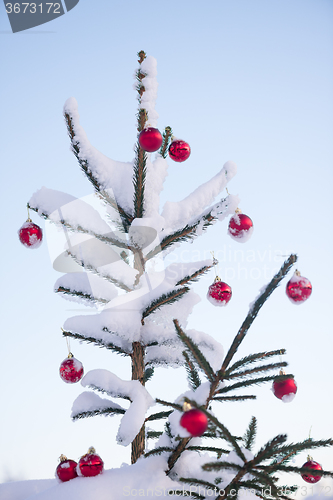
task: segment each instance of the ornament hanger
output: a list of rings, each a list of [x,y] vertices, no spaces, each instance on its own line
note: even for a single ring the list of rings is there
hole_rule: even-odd
[[[213,281],[221,281],[220,277],[219,276],[219,263],[217,259],[215,258],[214,251],[212,251],[210,252],[213,258],[213,263],[215,275],[215,280]]]
[[[27,202],[27,207],[28,217],[27,222],[32,222],[31,217],[30,219],[29,205]]]

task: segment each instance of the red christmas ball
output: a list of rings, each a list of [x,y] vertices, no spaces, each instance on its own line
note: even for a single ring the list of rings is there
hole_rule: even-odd
[[[82,456],[79,461],[78,465],[78,469],[81,475],[86,477],[90,477],[98,475],[102,473],[104,465],[103,461],[100,456],[95,453],[95,449],[92,447],[88,449],[88,453]]]
[[[73,479],[78,476],[76,469],[77,468],[77,464],[78,463],[73,460],[67,459],[67,457],[63,455],[61,455],[60,460],[60,462],[56,469],[56,475],[59,479],[60,481],[65,482],[70,480]]]
[[[293,276],[288,282],[286,286],[286,293],[288,297],[292,302],[296,304],[300,304],[309,298],[312,292],[312,286],[310,282],[307,278],[301,276],[299,271],[296,270]]]
[[[177,162],[183,162],[187,160],[191,153],[191,149],[189,145],[189,144],[182,140],[173,140],[170,145],[169,148],[168,152],[171,159]]]
[[[154,152],[158,150],[161,146],[163,141],[163,137],[157,128],[148,127],[143,129],[139,135],[139,143],[142,149],[147,152]]]
[[[21,227],[18,232],[19,238],[22,244],[28,248],[32,248],[34,249],[38,248],[41,244],[43,235],[42,230],[39,226],[35,224],[29,219]]]
[[[302,476],[303,480],[309,483],[314,483],[318,482],[321,478],[321,476],[319,475],[312,475],[308,473],[306,474],[302,474]],[[320,464],[308,457],[308,462],[304,463],[302,467],[307,467],[316,470],[322,470],[322,468]]]
[[[70,353],[68,357],[61,363],[59,370],[60,375],[63,380],[67,383],[76,383],[82,378],[84,371],[82,363],[78,360]]]
[[[180,420],[180,425],[186,429],[193,437],[197,437],[202,435],[206,430],[208,426],[208,420],[206,414],[200,410],[195,408],[193,408],[183,414]]]
[[[228,234],[235,240],[243,243],[247,241],[251,237],[253,230],[253,223],[250,217],[244,214],[240,213],[236,212],[231,218],[229,222],[228,230]]]
[[[207,298],[213,305],[218,306],[225,306],[230,300],[232,295],[232,291],[230,286],[222,281],[217,277],[212,285],[210,285],[207,294]]]
[[[288,378],[283,380],[274,380],[272,388],[273,392],[276,397],[284,402],[291,402],[294,398],[297,391],[297,386],[295,380],[292,378]],[[279,375],[284,375],[283,370]]]

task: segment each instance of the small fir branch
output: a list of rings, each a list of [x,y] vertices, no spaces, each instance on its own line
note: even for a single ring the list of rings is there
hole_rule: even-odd
[[[297,257],[295,254],[291,254],[281,267],[279,271],[272,279],[250,309],[233,342],[223,362],[220,373],[223,376],[226,369],[229,365],[234,355],[237,351],[241,343],[245,337],[254,320],[258,314],[262,306],[287,274],[293,265],[297,261]]]
[[[303,475],[304,474],[316,475],[321,476],[333,477],[333,472],[331,471],[319,470],[316,469],[315,471],[309,467],[302,467],[290,466],[281,464],[275,466],[274,471],[287,472],[291,472],[298,473]],[[267,469],[267,466],[261,465],[256,466],[264,471]]]
[[[165,418],[166,418],[174,411],[172,410],[168,411],[166,411],[153,414],[149,416],[145,419],[146,422],[149,421],[159,420]]]
[[[231,445],[238,456],[242,460],[246,463],[246,459],[244,454],[237,442],[235,438],[230,432],[227,427],[222,424],[215,416],[211,414],[204,408],[200,406],[200,410],[205,413],[209,420],[214,423],[219,430],[225,440]],[[194,407],[198,407],[197,402],[183,398],[188,402]]]
[[[177,285],[175,286],[183,285],[190,282],[197,282],[199,278],[200,277],[207,273],[213,266],[213,265],[209,266],[205,266],[194,272],[194,273],[183,278],[175,284]]]
[[[185,369],[187,373],[187,376],[190,387],[195,391],[201,384],[201,381],[198,373],[193,363],[191,362],[189,357],[186,351],[183,351],[182,353],[185,359]]]
[[[277,363],[273,363],[265,365],[263,365],[250,369],[239,372],[235,372],[229,375],[224,377],[225,380],[230,380],[236,378],[242,378],[249,375],[260,372],[267,371],[271,370],[288,366],[288,362],[279,362]]]
[[[252,400],[257,399],[255,395],[242,395],[240,396],[229,396],[213,397],[212,399],[215,401],[225,402],[232,401],[241,401]]]
[[[199,226],[203,223],[202,227],[202,231],[204,231],[218,219],[210,213],[203,216],[197,221],[190,225],[186,225],[182,230],[178,230],[162,239],[159,245],[154,249],[149,252],[146,257],[146,260],[149,260],[160,252],[167,249],[176,243],[184,242],[192,240],[196,237],[196,232]]]
[[[257,385],[263,383],[276,380],[281,380],[295,377],[291,374],[287,374],[285,375],[277,375],[273,376],[261,377],[254,379],[247,380],[239,382],[237,382],[228,386],[226,386],[221,389],[217,390],[215,394],[222,394],[236,389],[245,387],[253,385]]]
[[[156,398],[156,402],[165,406],[169,406],[181,412],[183,412],[183,410],[182,405],[165,401],[158,398]]]
[[[65,295],[67,295],[89,301],[95,304],[95,303],[106,304],[110,301],[109,300],[101,298],[97,298],[89,294],[74,290],[64,287],[61,286],[56,289],[55,290],[56,293],[61,293]]]
[[[333,446],[333,439],[319,440],[315,441],[311,439],[307,439],[302,442],[294,443],[287,445],[280,446],[278,451],[278,455],[290,456],[291,454],[296,455],[301,452],[307,450],[325,447]],[[272,452],[271,456],[275,455]]]
[[[75,232],[89,235],[109,245],[118,247],[119,248],[132,249],[125,241],[120,240],[112,235],[111,231],[107,234],[103,234],[95,233],[94,231],[86,229],[79,225],[74,227],[67,221],[63,219],[58,221],[51,219],[48,214],[46,214],[39,209],[28,204],[27,205],[28,208],[36,212],[41,217],[59,227],[63,227],[68,230],[75,233]]]
[[[145,189],[146,171],[146,167],[147,155],[145,151],[137,143],[135,151],[136,155],[134,163],[133,172],[134,198],[134,214],[135,218],[142,218],[144,215],[144,195]]]
[[[246,449],[251,450],[254,444],[255,439],[257,432],[257,421],[256,417],[253,416],[246,431],[243,439],[244,441],[244,445]]]
[[[179,324],[178,320],[174,319],[173,321],[178,335],[180,339],[184,345],[190,352],[196,362],[206,375],[209,381],[212,382],[215,380],[215,374],[211,366],[196,344],[189,338],[181,328]]]
[[[230,367],[225,371],[225,376],[227,376],[239,368],[253,363],[263,358],[268,358],[277,355],[283,355],[287,352],[286,351],[285,349],[279,349],[281,350],[277,350],[266,352],[266,351],[254,354],[252,354],[242,358],[236,362]]]
[[[216,462],[211,462],[205,463],[202,467],[203,470],[208,471],[219,471],[225,469],[231,470],[238,471],[242,469],[242,468],[243,467],[238,464],[231,463],[227,461],[220,461]]]
[[[134,218],[133,215],[125,211],[107,191],[102,190],[98,193],[101,199],[106,205],[110,205],[110,207],[114,209],[116,213],[118,213],[120,217],[122,223],[118,225],[118,229],[123,232],[128,233],[128,231]]]
[[[74,338],[78,340],[93,344],[98,347],[103,347],[123,356],[130,356],[130,353],[110,342],[106,342],[102,340],[97,339],[93,337],[89,337],[83,336],[83,335],[76,332],[64,331],[62,333],[64,337],[69,337]]]
[[[219,458],[223,455],[221,454],[228,454],[229,452],[230,451],[225,449],[209,446],[188,446],[186,449],[186,451],[190,451],[205,452],[207,451],[212,452],[217,454],[217,458]]]
[[[227,203],[227,198],[220,200],[220,203],[208,209],[206,213],[193,223],[189,225],[188,224],[183,228],[178,230],[162,239],[159,245],[154,249],[148,253],[145,259],[149,260],[160,252],[170,247],[176,243],[184,242],[193,240],[197,235],[197,230],[200,226],[201,231],[205,231],[217,221],[218,221],[218,215],[224,213],[228,206]],[[224,207],[217,210],[217,205],[221,205]]]
[[[164,131],[163,134],[163,140],[162,145],[159,151],[159,154],[165,159],[167,156],[168,149],[171,141],[172,134],[172,130],[170,126],[166,126]]]
[[[93,186],[96,191],[104,198],[105,202],[109,204],[118,211],[124,225],[124,228],[129,227],[133,219],[132,215],[128,213],[114,200],[114,202],[110,203],[111,199],[109,196],[105,196],[105,191],[101,187],[99,183],[97,178],[93,175],[92,171],[89,166],[87,159],[83,158],[81,155],[79,144],[74,141],[75,131],[72,117],[66,112],[64,116],[66,123],[68,132],[71,142],[72,150],[74,154],[78,161],[81,168]]]
[[[106,389],[103,388],[95,385],[96,384],[89,384],[89,388],[97,392],[99,392],[107,395],[114,398],[119,398],[127,400],[131,402],[132,402],[131,398],[125,394],[116,394],[106,390]]]
[[[146,458],[150,456],[156,455],[160,455],[165,452],[172,452],[173,450],[173,448],[167,447],[158,447],[160,448],[156,448],[144,454],[144,458]]]
[[[148,382],[153,377],[154,373],[154,367],[149,367],[145,369],[144,376],[144,383]]]
[[[82,260],[80,259],[68,250],[67,251],[68,255],[79,265],[85,269],[85,270],[90,272],[100,277],[101,277],[101,275],[99,271],[93,266],[89,264],[87,264]],[[103,275],[102,277],[107,281],[124,290],[127,292],[132,291],[129,287],[120,281],[110,276]]]
[[[111,408],[104,408],[88,411],[82,412],[75,414],[72,418],[73,421],[79,420],[79,419],[92,417],[98,415],[107,415],[124,414],[126,410],[119,408],[115,408],[109,407]]]
[[[150,430],[146,432],[146,438],[149,439],[157,439],[164,433],[161,431],[154,431]]]
[[[138,62],[139,62],[140,65],[144,60],[146,58],[146,54],[145,51],[142,50],[138,52],[137,55],[139,58]]]
[[[170,292],[159,297],[153,301],[151,303],[142,313],[142,317],[145,318],[149,315],[154,312],[161,307],[165,305],[171,304],[179,300],[186,293],[191,289],[187,287],[182,288],[173,290]]]
[[[275,455],[280,455],[280,446],[287,440],[287,435],[280,434],[282,435],[278,435],[271,440],[266,443],[258,452],[252,460],[250,461],[251,467],[258,464],[263,461],[268,459]]]

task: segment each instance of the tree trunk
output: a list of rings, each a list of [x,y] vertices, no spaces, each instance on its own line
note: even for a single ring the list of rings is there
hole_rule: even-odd
[[[138,342],[133,342],[132,365],[132,380],[138,380],[144,386],[144,373],[145,369],[144,360],[144,347]],[[138,434],[132,442],[131,461],[132,464],[136,462],[140,456],[144,453],[145,447],[145,425],[143,425]]]

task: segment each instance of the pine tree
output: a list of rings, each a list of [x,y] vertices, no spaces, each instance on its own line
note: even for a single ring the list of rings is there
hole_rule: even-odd
[[[235,361],[234,357],[262,306],[288,273],[297,260],[297,255],[291,255],[255,300],[226,354],[218,366],[216,361],[221,350],[219,343],[207,334],[186,329],[186,320],[197,299],[190,286],[215,266],[215,259],[170,265],[160,272],[154,270],[154,259],[164,257],[181,243],[194,240],[216,223],[234,213],[239,201],[237,197],[229,194],[213,204],[217,195],[223,191],[236,172],[235,163],[227,162],[219,173],[180,202],[166,203],[161,215],[159,211],[159,196],[167,170],[166,156],[172,137],[172,127],[165,127],[162,144],[154,159],[137,143],[133,163],[113,162],[91,146],[80,124],[76,101],[72,98],[65,103],[64,114],[73,152],[101,202],[106,214],[104,218],[88,204],[63,193],[43,188],[33,195],[28,206],[66,231],[68,243],[67,254],[85,271],[81,273],[67,273],[56,282],[55,291],[64,297],[100,306],[100,313],[87,316],[76,316],[67,320],[63,328],[63,336],[99,346],[130,359],[132,364],[131,380],[122,380],[107,370],[94,370],[85,375],[82,385],[96,391],[82,393],[73,404],[72,420],[101,415],[121,415],[121,421],[117,437],[118,443],[131,446],[132,465],[142,456],[146,461],[162,454],[167,459],[166,476],[187,486],[187,497],[206,498],[190,488],[203,487],[220,500],[231,496],[237,499],[239,491],[248,490],[258,498],[265,498],[264,492],[267,487],[274,498],[290,498],[278,482],[277,472],[311,473],[311,469],[289,466],[290,459],[302,451],[333,445],[333,439],[315,441],[309,438],[299,443],[287,443],[287,435],[277,435],[256,452],[252,452],[257,428],[256,418],[252,417],[243,436],[235,436],[214,414],[218,403],[255,399],[255,395],[241,394],[238,390],[264,383],[293,378],[292,374],[271,375],[271,371],[287,367],[287,362],[274,359],[285,354],[285,349],[254,353]],[[141,51],[136,76],[138,99],[137,128],[138,134],[148,126],[157,127],[157,117],[154,107],[156,96],[156,61]],[[174,402],[158,399],[154,402],[145,385],[154,375],[155,367],[180,364],[186,369],[190,390]],[[198,409],[207,416],[209,424],[201,439],[194,438],[178,424],[186,404]],[[195,457],[193,462],[198,464],[192,477],[182,477],[180,465],[185,451]],[[165,431],[146,430],[146,423],[165,420]],[[131,402],[128,408],[101,397],[97,393]],[[147,450],[146,441],[156,439],[154,448]],[[333,476],[329,471],[315,471],[320,476]],[[203,462],[199,457],[208,457],[203,452],[211,453],[211,460]],[[160,406],[152,412],[148,409],[155,403]],[[203,444],[214,439],[215,446]]]

